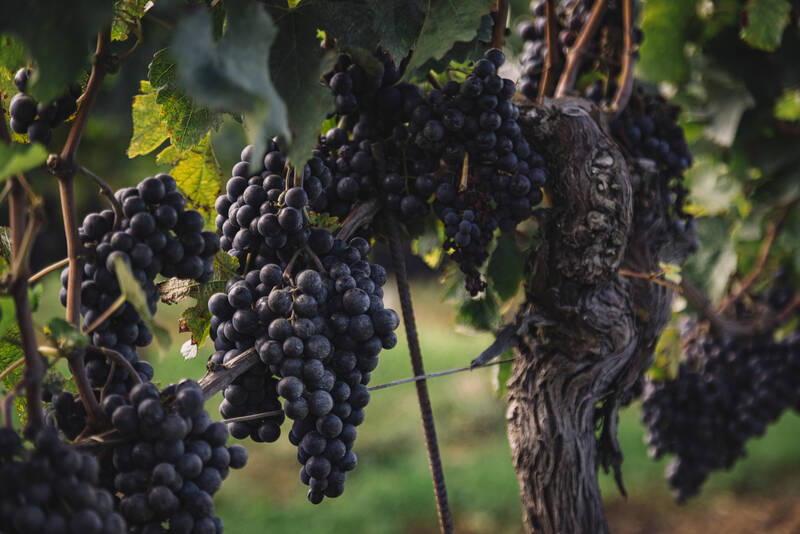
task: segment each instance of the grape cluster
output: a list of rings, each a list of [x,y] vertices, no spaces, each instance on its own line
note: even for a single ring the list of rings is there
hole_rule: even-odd
[[[223,423],[213,422],[203,408],[203,393],[197,382],[185,380],[161,390],[151,383],[138,384],[130,392],[130,401],[118,394],[107,395],[100,405],[125,442],[114,447],[109,465],[104,465],[106,482],[120,498],[118,509],[129,525],[131,533],[222,534],[223,522],[214,515],[213,495],[227,476],[230,468],[242,468],[248,459],[245,448],[235,445],[227,448],[228,431]]]
[[[348,55],[341,53],[333,71],[326,78],[335,98],[340,125],[329,130],[321,137],[315,153],[331,171],[333,179],[312,206],[314,210],[327,212],[342,219],[347,215],[355,201],[380,198],[386,207],[405,221],[426,216],[430,210],[428,202],[436,186],[435,172],[438,167],[438,160],[430,157],[411,143],[408,123],[411,119],[413,111],[423,100],[422,90],[415,86],[401,81],[404,65],[397,66],[385,51],[379,50],[375,53],[384,65],[380,76],[371,76]],[[380,154],[374,154],[377,146]]]
[[[49,103],[37,102],[30,96],[25,93],[31,70],[26,68],[21,68],[15,73],[14,82],[19,92],[12,99],[9,104],[10,126],[14,132],[28,135],[30,142],[36,142],[47,145],[52,137],[52,130],[70,117],[77,109],[77,99],[81,94],[81,89],[78,85],[71,86],[68,92],[54,101]]]
[[[369,400],[368,384],[370,373],[377,366],[380,350],[396,345],[395,330],[400,322],[397,313],[383,308],[383,285],[386,281],[386,272],[381,266],[370,264],[366,258],[370,248],[366,239],[355,237],[348,243],[335,239],[325,229],[308,230],[308,259],[294,243],[289,263],[268,263],[230,281],[225,291],[209,298],[209,310],[212,314],[211,333],[216,351],[210,358],[210,366],[226,363],[251,347],[256,349],[261,362],[224,389],[220,412],[226,418],[271,412],[278,412],[262,418],[230,422],[229,429],[234,437],[270,442],[278,439],[284,415],[294,421],[288,439],[299,448],[297,458],[304,465],[300,480],[311,486],[308,499],[317,504],[324,496],[337,497],[344,491],[345,473],[355,467],[356,459],[352,449],[356,434],[355,427],[364,420],[364,408]],[[278,396],[284,399],[283,409]]]
[[[796,407],[800,401],[800,337],[796,334],[778,342],[767,336],[723,340],[701,335],[686,345],[686,361],[681,363],[676,379],[668,381],[647,380],[643,393],[642,416],[647,429],[646,439],[652,456],[675,455],[667,469],[667,478],[680,502],[697,493],[705,480],[714,470],[730,468],[744,453],[747,440],[764,433],[768,424],[776,420],[784,410]]]
[[[232,176],[226,184],[226,192],[217,198],[215,208],[217,212],[216,225],[221,234],[220,245],[229,255],[238,258],[240,265],[247,270],[259,269],[265,265],[277,261],[288,262],[296,250],[307,242],[310,233],[304,212],[310,202],[314,201],[331,181],[330,172],[318,158],[312,158],[303,168],[303,187],[286,189],[289,172],[286,168],[286,160],[274,141],[270,141],[263,162],[263,170],[253,169],[249,161],[252,150],[250,145],[241,152],[241,161],[232,168]]]
[[[112,494],[98,485],[100,468],[94,456],[76,450],[60,440],[56,429],[46,428],[38,432],[31,449],[24,449],[18,433],[8,428],[1,428],[0,433],[0,531],[9,534],[62,534],[70,533],[93,534],[124,534],[128,532],[125,520],[113,510],[115,503]]]
[[[679,176],[692,165],[692,157],[681,126],[677,122],[681,107],[668,103],[661,95],[645,93],[639,89],[634,95],[625,109],[611,125],[611,132],[630,152],[633,156],[649,158],[657,163],[659,167],[670,175]]]
[[[435,194],[434,211],[445,224],[446,237],[443,247],[467,276],[467,288],[473,296],[485,287],[478,270],[488,256],[487,249],[496,228],[510,232],[521,222],[529,218],[533,210],[542,200],[541,188],[547,179],[543,158],[532,149],[522,133],[517,121],[519,110],[511,100],[516,90],[514,83],[497,75],[497,70],[505,60],[501,51],[493,49],[486,52],[485,57],[476,63],[471,74],[461,83],[450,81],[439,91],[434,89],[426,95],[426,102],[415,110],[409,129],[419,129],[414,140],[418,147],[441,158],[450,170],[440,178]],[[458,178],[465,155],[469,157],[471,169],[465,184]]]
[[[153,281],[157,274],[206,281],[213,276],[212,258],[219,248],[219,237],[213,232],[203,231],[204,219],[198,211],[185,209],[186,202],[170,175],[160,174],[146,179],[136,186],[119,190],[115,195],[122,206],[124,216],[115,229],[115,215],[110,209],[87,215],[79,231],[80,240],[88,250],[93,252],[93,258],[84,265],[81,287],[81,310],[86,326],[91,325],[108,309],[121,294],[115,271],[116,262],[120,260],[131,267],[133,275],[142,286],[151,313],[155,313],[159,295]],[[116,350],[133,365],[143,380],[153,379],[153,369],[147,362],[139,361],[136,348],[150,344],[153,336],[133,306],[126,301],[110,317],[95,328],[91,335],[92,345]],[[86,357],[86,371],[93,388],[105,388],[105,393],[124,393],[133,385],[132,378],[122,366],[116,366],[112,380],[107,383],[110,364],[104,355],[91,351]],[[67,267],[62,272],[61,303],[66,305],[67,289],[70,273]],[[61,421],[71,418],[62,413]]]

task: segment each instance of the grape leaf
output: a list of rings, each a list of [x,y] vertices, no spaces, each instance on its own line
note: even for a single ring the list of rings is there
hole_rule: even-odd
[[[407,67],[406,78],[410,77],[429,60],[442,58],[457,42],[469,42],[474,39],[478,29],[475,21],[480,21],[482,16],[488,14],[497,2],[493,0],[463,0],[455,3],[449,0],[430,0],[428,10],[420,32],[416,40],[413,53]]]
[[[740,32],[741,38],[754,48],[769,51],[773,51],[777,49],[781,42],[784,30],[789,21],[791,6],[787,0],[749,0],[745,11],[746,17]]]
[[[127,152],[129,158],[147,154],[159,147],[165,141],[169,138],[166,122],[161,113],[161,106],[157,103],[158,93],[152,90],[150,83],[146,81],[141,81],[141,94],[135,96],[132,107],[133,132]]]
[[[440,58],[431,58],[409,75],[414,78],[423,78],[429,71],[442,72],[452,63],[464,63],[470,61],[474,61],[481,58],[491,40],[493,24],[493,19],[488,15],[483,15],[480,20],[480,25],[473,39],[469,41],[461,41],[453,43],[453,46]]]
[[[208,307],[208,300],[215,293],[224,291],[228,280],[234,276],[238,275],[239,264],[237,259],[230,256],[223,251],[219,251],[214,259],[214,275],[211,281],[201,284],[193,281],[173,279],[160,283],[158,287],[162,302],[170,304],[176,303],[186,298],[191,297],[196,299],[196,303],[182,312],[180,320],[180,332],[191,332],[193,345],[202,346],[209,333],[211,316]]]
[[[372,0],[375,17],[375,23],[380,39],[381,46],[389,52],[397,63],[408,54],[421,30],[424,22],[428,3],[424,0],[408,0],[401,2],[386,2],[386,0]]]
[[[114,18],[111,31],[111,39],[115,41],[124,41],[130,36],[131,28],[135,26],[153,4],[152,0],[116,0],[114,4]]]
[[[53,318],[48,324],[46,332],[46,336],[57,349],[63,354],[67,355],[71,354],[76,350],[88,346],[90,342],[88,335],[83,333],[72,324],[61,318]]]
[[[207,219],[212,212],[215,200],[220,193],[223,184],[222,175],[222,170],[211,145],[209,132],[198,144],[186,152],[182,154],[171,171],[172,175],[192,206],[205,213]]]
[[[38,167],[46,161],[48,153],[46,149],[41,145],[37,143],[33,144],[24,144],[15,143],[8,145],[0,143],[0,181],[7,179],[10,176]]]
[[[173,51],[178,62],[178,73],[182,86],[201,104],[233,112],[243,112],[246,129],[257,154],[262,153],[269,137],[279,135],[289,138],[287,107],[277,90],[270,76],[270,49],[277,32],[271,18],[261,5],[240,0],[231,0],[225,3],[227,18],[227,31],[216,43],[213,38],[211,14],[203,10],[182,19],[173,38]]]
[[[786,90],[776,102],[774,110],[774,115],[777,119],[787,121],[796,121],[800,120],[800,90],[797,89],[793,90]]]
[[[0,338],[0,371],[5,370],[14,363],[24,356],[21,343],[21,335],[17,324],[13,323],[3,334]],[[9,390],[21,379],[24,367],[22,365],[8,374],[3,380],[3,385]]]
[[[710,154],[701,154],[695,160],[694,164],[685,174],[686,186],[691,192],[691,205],[685,208],[695,216],[702,216],[726,213],[734,206],[734,200],[742,195],[742,184],[733,178],[727,164],[715,160]]]
[[[502,233],[496,241],[496,246],[489,260],[486,272],[487,283],[497,294],[501,302],[511,299],[518,291],[523,279],[524,269],[524,258],[522,253],[518,248],[513,234]]]
[[[497,300],[491,292],[487,291],[485,295],[478,299],[471,299],[463,302],[457,312],[455,319],[456,324],[473,328],[479,330],[483,330],[492,331],[500,324],[500,315]]]
[[[27,60],[24,48],[21,42],[12,35],[8,34],[0,34],[0,69],[4,69],[14,74],[20,68],[24,66]]]
[[[5,0],[3,4],[3,15],[0,19],[0,32],[8,32],[17,35],[38,64],[28,90],[36,100],[48,102],[63,94],[69,84],[77,80],[89,65],[89,59],[96,33],[111,23],[113,12],[113,4],[106,0],[74,0],[67,2],[48,2],[44,5],[33,4],[28,0]]]
[[[695,282],[699,287],[713,302],[717,302],[722,295],[728,282],[730,276],[737,268],[737,258],[731,233],[730,223],[720,216],[714,217],[704,217],[697,219],[697,233],[700,244],[699,250],[691,256],[684,266],[683,271],[686,277]]]
[[[646,37],[641,46],[637,72],[641,77],[655,81],[666,81],[679,84],[686,80],[690,70],[685,52],[690,20],[695,16],[696,4],[695,0],[649,0],[642,5],[641,29]]]
[[[16,310],[14,301],[11,296],[2,296],[0,299],[0,312],[2,315],[0,318],[0,337],[14,324],[16,324]]]
[[[159,345],[166,348],[169,344],[169,335],[166,330],[155,322],[148,306],[147,302],[147,298],[141,286],[133,274],[130,267],[125,261],[120,258],[115,258],[114,267],[116,275],[120,288],[122,294],[128,303],[134,307],[141,319],[154,335]]]
[[[162,49],[155,54],[149,68],[148,75],[151,89],[158,91],[156,101],[160,107],[160,111],[172,144],[181,152],[188,150],[194,146],[212,129],[217,129],[221,123],[221,114],[199,105],[176,85],[177,79],[177,68],[169,49]]]
[[[329,90],[320,83],[316,83],[324,73],[331,69],[335,58],[332,53],[322,50],[315,34],[319,24],[316,2],[303,2],[288,10],[284,0],[270,0],[266,2],[268,9],[279,29],[278,37],[273,44],[270,53],[270,72],[288,111],[289,125],[293,138],[287,156],[293,164],[302,164],[310,157],[317,140],[320,125],[333,108],[333,99]]]

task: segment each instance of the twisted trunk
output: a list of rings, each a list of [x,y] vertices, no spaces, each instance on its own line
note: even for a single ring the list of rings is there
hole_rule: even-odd
[[[526,301],[518,316],[519,350],[509,385],[507,423],[513,461],[521,491],[524,520],[528,532],[548,534],[593,534],[607,532],[597,480],[598,465],[614,470],[623,493],[620,471],[622,456],[616,439],[617,407],[629,401],[632,388],[650,363],[653,347],[669,316],[672,291],[644,280],[620,276],[620,267],[641,272],[656,271],[660,257],[680,262],[682,251],[669,231],[669,194],[656,171],[639,162],[628,162],[609,134],[598,109],[583,99],[560,99],[541,106],[528,106],[519,121],[533,146],[546,156],[551,179],[549,193],[553,207],[540,216],[540,244],[529,259]],[[599,437],[594,436],[598,420],[603,425]]]

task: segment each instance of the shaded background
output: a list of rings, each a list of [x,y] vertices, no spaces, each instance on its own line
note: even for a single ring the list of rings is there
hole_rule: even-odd
[[[299,482],[295,448],[282,436],[278,443],[262,445],[243,442],[251,454],[247,469],[233,472],[216,499],[218,511],[230,533],[281,532],[334,533],[433,533],[438,531],[430,478],[413,385],[407,384],[374,393],[356,443],[359,465],[349,478],[344,496],[314,507],[305,500],[305,487]],[[662,473],[666,462],[648,459],[636,403],[621,414],[620,439],[625,457],[623,467],[629,498],[623,500],[609,475],[599,475],[612,531],[616,533],[799,533],[800,525],[800,416],[787,413],[763,438],[748,443],[749,455],[730,472],[713,474],[700,497],[681,507],[672,502]],[[459,533],[513,533],[522,531],[517,487],[505,434],[504,403],[493,394],[491,368],[433,379],[430,386],[455,524]],[[108,78],[78,154],[79,162],[117,187],[133,184],[163,169],[156,167],[153,155],[130,160],[124,155],[132,130],[130,107],[153,52],[163,46],[165,35],[154,25],[148,29],[143,47],[117,75]],[[415,262],[415,305],[428,372],[464,366],[492,341],[490,336],[453,331],[453,310],[439,298],[443,291],[436,274]],[[142,354],[154,365],[161,386],[186,376],[200,378],[212,348],[205,344],[196,360],[184,361],[178,349],[187,338],[176,331],[181,305],[160,309],[157,318],[173,335],[170,347],[152,347]],[[34,188],[46,197],[48,219],[41,231],[34,258],[34,270],[66,256],[55,179],[40,171],[29,175]],[[232,166],[245,142],[240,126],[229,119],[211,140],[224,170]],[[373,374],[374,385],[412,375],[402,333],[397,348],[382,353],[382,363]],[[46,278],[36,321],[39,327],[63,311],[58,302],[58,274]],[[77,178],[80,215],[105,207],[88,177]],[[66,127],[56,131],[52,147],[62,145]],[[392,287],[387,287],[387,306],[398,308]],[[215,417],[219,396],[208,405]]]

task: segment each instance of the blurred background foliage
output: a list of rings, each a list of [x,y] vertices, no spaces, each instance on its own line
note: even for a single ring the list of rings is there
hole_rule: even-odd
[[[800,195],[800,0],[645,0],[640,17],[645,37],[637,74],[683,107],[682,122],[696,159],[686,178],[702,247],[683,272],[715,301],[752,267],[770,224],[782,208]],[[245,443],[252,455],[248,469],[233,473],[218,497],[218,510],[229,532],[288,531],[388,533],[435,532],[435,510],[413,386],[405,385],[375,393],[359,435],[358,452],[361,460],[343,497],[311,509],[297,480],[298,467],[292,447],[283,439],[270,447]],[[800,420],[796,413],[787,414],[762,437],[748,444],[749,456],[728,473],[713,474],[702,495],[681,508],[672,503],[662,473],[666,461],[650,461],[643,441],[636,403],[621,414],[620,439],[625,456],[624,471],[629,498],[621,500],[610,476],[600,475],[613,532],[800,532],[800,455],[797,448]],[[521,528],[517,487],[505,435],[504,405],[492,385],[493,370],[479,370],[433,380],[430,387],[441,438],[447,479],[459,532],[478,533],[520,532]],[[163,22],[181,19],[180,2],[159,1],[142,23],[142,42],[116,75],[107,77],[80,148],[80,163],[118,188],[165,169],[156,162],[156,151],[132,159],[126,156],[133,131],[131,107],[155,53],[170,43],[171,33]],[[492,340],[489,334],[453,328],[454,309],[442,299],[441,270],[433,271],[420,260],[414,263],[416,304],[427,368],[431,371],[463,366]],[[171,346],[144,350],[162,385],[186,376],[201,377],[210,346],[202,346],[198,358],[184,362],[178,349],[187,336],[177,332],[177,318],[185,304],[160,310],[157,320],[172,333]],[[41,168],[27,174],[32,185],[45,199],[47,217],[38,238],[31,267],[35,270],[66,256],[55,179]],[[800,287],[800,209],[789,214],[772,249],[759,287],[766,287],[778,271],[793,288]],[[210,143],[224,177],[248,140],[239,122],[227,114],[211,132]],[[412,375],[402,337],[397,348],[387,353],[373,376],[374,384]],[[52,275],[42,285],[36,323],[42,325],[64,313],[57,300],[58,276]],[[82,214],[105,207],[91,179],[78,177],[78,211]],[[512,0],[511,26],[530,15],[527,0]],[[511,34],[507,50],[519,53],[522,41]],[[56,130],[52,146],[63,144],[67,129]],[[12,91],[4,85],[0,89],[5,109]],[[76,45],[92,50],[92,42],[78,37]],[[118,46],[124,53],[130,42]],[[13,19],[14,2],[7,20]],[[5,22],[0,31],[11,31]]]

